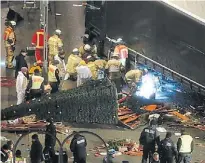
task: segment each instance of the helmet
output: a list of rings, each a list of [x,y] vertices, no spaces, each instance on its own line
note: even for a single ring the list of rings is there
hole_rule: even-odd
[[[86,44],[84,47],[85,52],[86,51],[89,51],[91,48],[89,44]]]
[[[42,21],[40,24],[40,28],[43,29],[45,25]]]
[[[16,26],[16,22],[14,21],[10,21],[10,25],[15,26]]]
[[[86,63],[83,59],[81,62],[80,60],[79,66],[85,66],[86,64]]]
[[[119,55],[115,53],[111,56],[114,57],[119,57]]]
[[[61,35],[62,32],[60,31],[62,30],[56,29],[55,32],[56,35]]]
[[[72,52],[72,53],[77,55],[78,53],[79,55],[79,50],[76,48],[74,48]]]

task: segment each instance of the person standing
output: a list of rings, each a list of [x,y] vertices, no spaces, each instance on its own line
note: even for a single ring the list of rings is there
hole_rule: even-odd
[[[118,59],[119,59],[119,56],[115,54],[113,54],[111,58],[107,63],[107,64],[105,68],[106,69],[108,70],[108,76],[110,80],[114,83],[115,83],[117,90],[118,94],[121,90],[121,79],[122,77],[121,72],[123,69],[123,67],[121,63]]]
[[[22,70],[18,72],[18,75],[16,80],[16,84],[17,100],[17,105],[22,104],[25,99],[25,95],[28,83],[27,74],[28,76],[27,72],[28,74],[28,69],[26,67],[22,67],[21,69]]]
[[[35,98],[40,98],[44,91],[44,79],[45,78],[41,77],[40,72],[38,69],[35,69],[34,72],[34,74],[29,81],[27,88],[27,90],[26,91],[30,93],[30,98],[28,99],[32,98],[30,99]]]
[[[55,93],[58,92],[60,83],[59,72],[59,71],[57,67],[58,63],[59,64],[58,60],[53,60],[49,66],[48,77],[48,81],[51,87],[52,88],[51,93]]]
[[[92,79],[92,75],[91,71],[88,67],[84,60],[82,60],[79,64],[77,68],[76,66],[77,76],[77,87],[81,86],[83,84],[87,81],[91,79]]]
[[[0,154],[1,152],[1,160],[3,163],[7,161],[9,158],[9,153],[8,155],[9,149],[9,148],[7,144],[4,144],[1,149]]]
[[[185,130],[182,130],[181,133],[182,134],[180,138],[179,138],[177,142],[178,158],[178,163],[191,163],[191,155],[194,149],[194,144],[193,139],[188,133],[187,134]]]
[[[37,134],[33,134],[35,135],[32,135],[32,142],[30,154],[31,163],[40,163],[42,159],[43,154],[42,151],[42,146],[40,142]]]
[[[161,163],[173,163],[174,159],[174,155],[177,161],[177,159],[178,153],[174,143],[171,139],[172,134],[170,133],[172,132],[167,132],[165,139],[164,139],[160,142],[159,149]]]
[[[27,54],[26,50],[22,49],[19,55],[15,57],[16,62],[15,73],[15,78],[17,78],[18,72],[21,71],[21,68],[24,67],[28,68],[27,62],[26,62],[25,58]]]
[[[43,57],[44,41],[44,36],[45,34],[44,29],[44,25],[42,22],[40,25],[40,29],[35,32],[32,37],[32,46],[36,47],[35,48],[35,55],[36,61],[39,66],[42,66],[43,62]],[[49,36],[47,36],[47,39],[49,39]]]
[[[159,134],[156,129],[157,124],[157,120],[153,119],[153,121],[152,119],[149,126],[144,128],[140,136],[139,142],[141,143],[139,144],[143,146],[143,150],[142,163],[147,163],[148,156],[151,154],[151,156],[153,155],[156,149],[156,145],[160,146],[159,145],[160,141],[160,137]]]
[[[70,148],[71,152],[73,152],[74,159],[74,163],[86,163],[86,157],[87,155],[86,150],[87,142],[84,136],[83,136],[78,133],[76,133],[71,141]]]
[[[60,53],[63,51],[63,43],[60,37],[61,37],[61,32],[62,34],[61,30],[57,29],[56,29],[54,34],[53,36],[49,38],[48,43],[49,52],[48,55],[49,53],[48,59],[49,57],[49,62],[51,62],[56,59],[54,58],[57,57],[59,54]]]
[[[57,58],[56,56],[56,60],[60,63],[56,66],[58,67],[60,80],[67,80],[65,79],[66,77],[66,72],[65,57],[65,52],[63,52],[59,54]]]
[[[14,163],[26,163],[26,160],[23,156],[22,158],[21,151],[20,150],[16,150],[15,156],[16,156],[15,160],[16,162]]]
[[[105,60],[98,58],[96,58],[98,59],[93,62],[95,63],[97,70],[97,79],[103,79],[105,76],[105,67],[107,63]]]
[[[14,67],[13,62],[15,48],[16,42],[16,37],[14,29],[15,29],[16,23],[15,21],[10,21],[4,32],[4,44],[6,51],[6,68],[9,68],[10,69]]]

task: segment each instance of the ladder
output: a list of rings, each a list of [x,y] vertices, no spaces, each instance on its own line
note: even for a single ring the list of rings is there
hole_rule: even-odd
[[[30,1],[24,0],[23,10],[24,9],[37,9],[38,8],[36,4],[36,0]]]

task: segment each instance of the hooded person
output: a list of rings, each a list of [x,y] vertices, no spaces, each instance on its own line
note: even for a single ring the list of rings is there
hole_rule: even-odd
[[[71,80],[76,81],[77,77],[76,67],[77,67],[82,60],[79,56],[79,51],[76,47],[75,49],[73,49],[72,53],[68,58],[67,64],[66,67],[67,73],[68,73]]]
[[[150,121],[150,125],[147,127],[145,127],[141,133],[139,141],[141,146],[142,145],[143,146],[143,150],[142,163],[146,163],[149,155],[151,151],[151,154],[155,154],[154,153],[156,149],[156,145],[158,145],[159,147],[160,141],[160,137],[158,131],[156,129],[157,125],[157,121],[158,120],[154,119]]]
[[[77,87],[81,86],[83,84],[87,81],[91,79],[92,77],[92,73],[90,69],[88,67],[84,60],[82,60],[79,64],[77,68],[76,66],[77,76]]]
[[[22,70],[18,72],[18,75],[16,80],[16,84],[17,100],[17,105],[22,104],[25,99],[25,95],[28,83],[27,74],[28,76],[28,69],[26,67],[22,67],[21,69]]]
[[[1,148],[1,152],[0,150],[1,156],[1,162],[3,162],[3,163],[7,161],[9,158],[9,153],[8,155],[9,149],[9,148],[7,144],[4,144]]]
[[[27,62],[26,62],[25,58],[27,55],[27,54],[26,50],[22,49],[19,55],[15,57],[16,62],[15,73],[15,78],[17,78],[18,72],[21,71],[21,68],[24,67],[28,68]]]
[[[43,154],[42,151],[42,144],[40,142],[37,134],[33,134],[35,135],[32,135],[32,143],[31,147],[30,154],[31,163],[40,163],[42,159]]]

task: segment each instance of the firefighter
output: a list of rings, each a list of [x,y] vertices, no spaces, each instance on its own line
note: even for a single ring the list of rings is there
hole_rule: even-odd
[[[174,143],[171,139],[172,134],[170,133],[172,132],[167,132],[165,139],[164,139],[160,142],[159,149],[161,163],[173,163],[174,157],[175,155],[177,161],[177,150]]]
[[[59,61],[57,60],[53,60],[49,66],[48,76],[48,80],[51,87],[52,88],[51,93],[55,93],[58,92],[59,87],[60,83],[59,72],[57,65],[59,64]]]
[[[87,58],[90,54],[91,56],[92,51],[91,53],[91,46],[88,44],[86,44],[82,46],[79,48],[79,51],[80,55],[79,55],[83,60],[87,61]]]
[[[143,71],[142,71],[138,69],[134,69],[136,70],[131,70],[126,73],[125,75],[125,79],[128,85],[129,88],[130,86],[130,89],[133,83],[135,84],[135,85],[140,82],[143,75]]]
[[[68,58],[67,64],[66,67],[67,73],[68,73],[71,80],[76,81],[77,77],[76,67],[77,67],[82,59],[79,57],[79,51],[76,47],[75,49],[73,49],[72,53]]]
[[[94,62],[94,58],[92,56],[88,56],[87,58],[88,64],[87,62],[87,66],[90,70],[92,74],[92,78],[93,80],[97,80],[97,71],[96,64]]]
[[[114,55],[115,54],[119,55],[119,59],[123,66],[126,67],[126,60],[128,57],[128,49],[124,44],[123,46],[122,42],[118,42],[119,44],[115,47],[114,51]]]
[[[50,134],[46,134],[45,137],[45,146],[44,153],[47,154],[45,153],[49,154],[49,157],[52,158],[54,157],[55,153],[54,146],[55,148],[56,141],[55,136],[56,138],[56,128],[53,122],[53,119],[52,118],[49,118],[45,121],[47,121],[46,132]]]
[[[15,78],[17,78],[18,72],[21,71],[21,68],[24,67],[28,68],[27,62],[26,62],[25,58],[27,54],[26,50],[24,50],[22,49],[19,55],[15,57],[16,62],[15,73]]]
[[[42,66],[43,62],[43,57],[44,41],[44,34],[45,36],[44,29],[44,24],[42,23],[41,22],[40,29],[35,32],[32,37],[32,47],[33,45],[36,49],[35,50],[35,55],[36,61],[39,66]],[[47,40],[49,37],[50,36],[47,36]]]
[[[98,58],[96,58],[98,59],[94,61],[96,62],[94,62],[96,66],[97,70],[97,79],[103,79],[105,76],[105,67],[107,63],[105,60]]]
[[[108,72],[108,76],[111,81],[115,83],[117,90],[118,94],[121,90],[121,81],[122,75],[121,77],[121,72],[123,69],[123,67],[121,63],[118,59],[119,59],[119,56],[115,54],[113,54],[111,58],[107,63],[107,64],[105,68]]]
[[[15,21],[10,21],[4,32],[4,43],[6,51],[6,68],[12,68],[14,67],[13,62],[15,48],[16,42],[16,37],[14,29],[15,29],[16,23]]]
[[[86,150],[87,142],[84,136],[80,135],[81,134],[76,133],[71,141],[70,148],[71,152],[73,152],[74,159],[74,163],[86,163],[86,155],[87,157]]]
[[[40,71],[37,69],[34,70],[34,75],[32,76],[30,80],[27,88],[27,92],[29,92],[31,100],[33,98],[40,98],[42,95],[44,91],[44,79],[42,76],[41,78]]]
[[[18,105],[24,102],[26,90],[27,89],[28,81],[27,77],[28,71],[26,67],[22,67],[21,69],[22,70],[18,72],[17,81],[16,79],[16,84],[17,100],[17,105]]]
[[[148,127],[144,128],[140,136],[139,142],[141,143],[139,144],[143,146],[143,150],[142,163],[146,163],[149,155],[153,155],[156,149],[156,145],[160,146],[159,145],[160,141],[160,137],[159,134],[156,129],[157,124],[157,120],[156,119],[152,119],[154,120],[151,120],[150,125]]]
[[[87,81],[91,79],[92,79],[92,74],[90,70],[84,60],[81,60],[79,64],[77,68],[76,66],[77,76],[77,87],[81,86],[83,84]]]
[[[181,137],[178,139],[177,144],[178,156],[178,163],[190,163],[191,161],[191,155],[194,149],[194,145],[193,138],[183,129],[181,132]]]
[[[42,151],[42,146],[40,142],[37,134],[33,134],[35,135],[32,135],[32,143],[31,147],[30,154],[31,163],[40,163],[42,159],[43,154]]]
[[[49,38],[48,42],[49,50],[49,61],[51,62],[56,59],[54,58],[57,57],[59,54],[60,53],[63,51],[63,43],[60,37],[62,32],[60,31],[62,30],[56,29],[54,34],[53,36]]]
[[[41,74],[42,72],[42,68],[35,62],[32,67],[31,67],[29,71],[29,75],[33,75],[34,74],[34,70],[37,69],[38,69]]]

